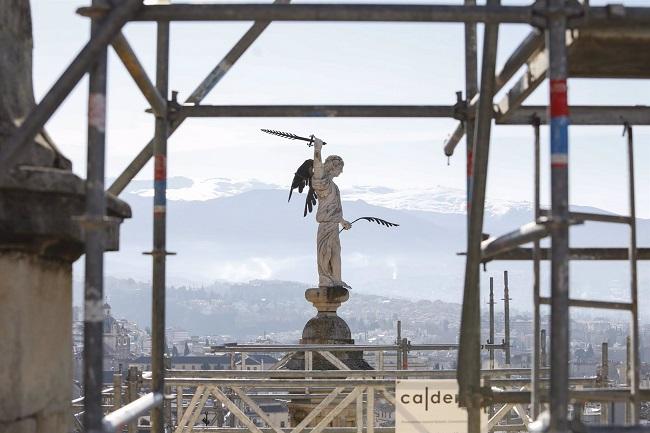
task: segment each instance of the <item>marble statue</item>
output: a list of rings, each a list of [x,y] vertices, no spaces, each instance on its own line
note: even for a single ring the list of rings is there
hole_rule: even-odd
[[[349,230],[356,221],[363,220],[373,222],[388,227],[392,227],[400,225],[375,217],[361,217],[351,222],[344,219],[339,188],[333,180],[343,172],[344,163],[342,157],[335,155],[329,155],[323,163],[321,153],[324,142],[313,135],[309,138],[286,132],[262,129],[263,132],[295,140],[308,141],[308,146],[314,146],[314,158],[305,160],[295,172],[289,194],[289,201],[295,188],[301,194],[305,188],[309,186],[304,208],[304,216],[311,212],[317,204],[316,220],[319,224],[317,235],[317,260],[319,280],[319,287],[325,288],[332,287],[347,289],[351,289],[341,278],[341,248],[339,235],[342,230]]]
[[[342,157],[335,155],[329,155],[323,164],[321,154],[323,141],[314,137],[314,152],[313,173],[311,185],[318,199],[318,207],[316,213],[316,220],[319,224],[317,235],[317,258],[319,281],[319,286],[329,287],[336,286],[350,288],[341,278],[341,249],[339,237],[339,225],[346,230],[351,229],[351,224],[343,218],[343,213],[339,188],[333,180],[343,172],[344,163]]]
[[[321,153],[324,142],[316,137],[310,137],[310,143],[314,148],[314,158],[307,160],[296,170],[289,195],[290,201],[293,190],[297,188],[300,194],[307,185],[309,188],[305,203],[304,216],[311,212],[317,204],[316,220],[319,224],[317,235],[317,261],[319,280],[319,287],[350,287],[341,279],[341,249],[339,237],[339,227],[349,231],[352,225],[343,218],[340,191],[333,179],[342,173],[344,164],[343,159],[336,155],[329,155],[323,163]]]

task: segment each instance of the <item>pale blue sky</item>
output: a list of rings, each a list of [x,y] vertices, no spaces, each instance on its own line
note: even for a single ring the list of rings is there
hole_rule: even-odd
[[[284,103],[363,104],[452,104],[455,100],[454,91],[464,88],[463,30],[460,24],[399,24],[273,23],[204,102],[218,104],[280,104]],[[251,178],[287,185],[296,166],[310,154],[302,144],[260,134],[259,128],[286,130],[301,134],[316,134],[330,143],[325,152],[343,155],[347,166],[339,184],[343,187],[362,184],[383,185],[396,188],[435,184],[464,189],[464,141],[449,167],[442,151],[443,141],[457,124],[452,120],[319,119],[196,119],[187,121],[169,142],[169,176]],[[625,144],[618,127],[571,127],[571,202],[625,213],[627,209]],[[36,98],[40,98],[87,40],[89,29],[88,21],[73,12],[85,3],[68,0],[32,0],[35,46],[34,58]],[[170,88],[179,91],[183,101],[243,33],[251,23],[173,23],[172,30]],[[107,175],[116,177],[151,137],[153,130],[152,116],[143,112],[147,105],[116,56],[110,52]],[[532,132],[529,127],[497,126],[494,130],[487,195],[497,198],[523,200],[532,199]],[[75,171],[85,177],[86,98],[88,85],[84,79],[46,126],[58,145],[73,162]],[[650,86],[647,81],[569,80],[570,104],[648,105],[650,98]],[[650,173],[643,168],[650,158],[650,128],[638,127],[636,133],[638,215],[650,218],[650,204],[646,194]],[[155,25],[147,23],[130,23],[124,31],[153,80],[155,49]],[[499,65],[503,63],[511,51],[528,32],[528,26],[504,25],[500,34]],[[543,198],[547,202],[548,166],[548,134],[543,127]],[[544,85],[526,103],[546,104],[548,91]],[[152,178],[150,164],[141,173],[140,178]],[[650,5],[650,1],[627,1],[631,5]]]

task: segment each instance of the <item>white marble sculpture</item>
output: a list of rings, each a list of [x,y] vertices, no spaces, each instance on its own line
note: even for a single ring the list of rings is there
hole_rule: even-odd
[[[308,138],[285,132],[266,129],[261,129],[264,132],[293,140],[300,140],[307,141],[309,146],[314,146],[314,159],[305,160],[295,172],[289,194],[289,202],[295,189],[301,194],[305,188],[309,186],[304,208],[304,216],[311,212],[317,204],[316,220],[319,224],[317,236],[317,260],[319,280],[319,287],[338,287],[346,289],[351,289],[341,278],[341,249],[339,237],[339,226],[348,231],[356,221],[363,220],[376,223],[388,227],[393,227],[399,225],[376,217],[360,217],[350,223],[343,218],[340,191],[333,179],[342,173],[344,164],[343,159],[336,155],[329,155],[323,163],[321,154],[322,148],[325,143],[312,135]]]
[[[311,181],[311,187],[314,191],[318,199],[318,205],[316,215],[316,220],[319,224],[317,235],[317,258],[319,281],[319,286],[324,287],[340,286],[350,288],[341,278],[341,247],[339,237],[339,224],[346,230],[351,229],[351,224],[343,218],[340,191],[333,179],[342,173],[344,164],[343,160],[340,156],[334,155],[328,156],[323,164],[321,154],[323,141],[314,137],[313,175]]]

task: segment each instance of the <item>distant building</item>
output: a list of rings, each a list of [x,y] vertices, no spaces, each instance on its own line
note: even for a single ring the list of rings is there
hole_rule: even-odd
[[[131,354],[131,348],[130,337],[124,323],[115,319],[111,314],[109,303],[105,303],[103,307],[104,309],[103,333],[104,355],[104,371],[119,371],[120,364],[126,365],[132,357]]]
[[[241,370],[256,371],[267,370],[279,361],[270,355],[258,354],[250,354],[245,356],[243,360],[237,354],[237,359],[235,362],[235,370]]]

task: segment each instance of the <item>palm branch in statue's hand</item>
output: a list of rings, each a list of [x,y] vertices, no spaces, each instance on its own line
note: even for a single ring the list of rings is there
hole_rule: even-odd
[[[378,224],[383,225],[387,227],[399,226],[399,224],[390,222],[376,217],[361,217],[356,219],[350,223],[351,225],[360,220],[365,220],[370,222],[374,222]],[[342,229],[338,232],[340,233],[344,230]]]
[[[310,147],[313,146],[314,140],[314,134],[309,137],[303,137],[293,133],[267,129],[261,129],[263,132],[292,140],[296,140],[307,141],[307,145]],[[324,145],[327,143],[323,142],[322,144]]]
[[[313,159],[308,159],[303,162],[300,167],[296,171],[291,186],[288,201],[290,201],[293,191],[293,190],[297,188],[299,193],[302,193],[305,187],[308,186],[308,190],[304,210],[304,216],[306,217],[308,213],[312,212],[314,207],[317,203],[317,198],[315,192],[312,187],[311,182],[313,171]]]

